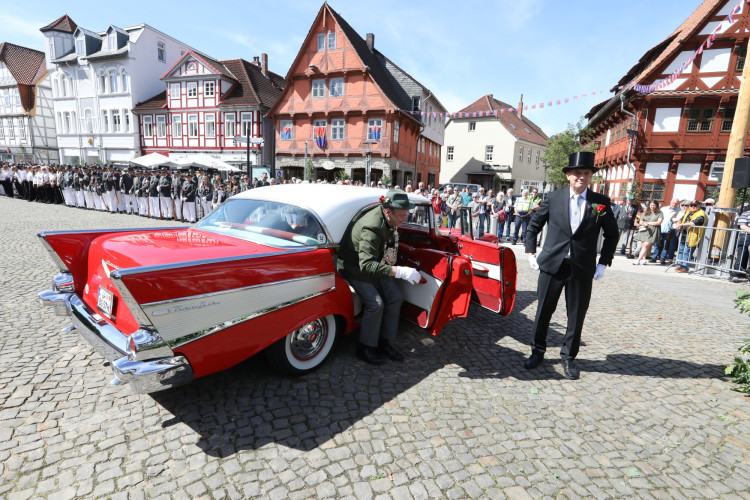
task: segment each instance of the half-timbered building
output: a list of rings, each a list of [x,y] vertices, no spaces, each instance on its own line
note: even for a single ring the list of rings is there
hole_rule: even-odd
[[[364,40],[329,4],[324,2],[286,77],[287,85],[278,101],[269,111],[277,130],[276,165],[288,177],[304,177],[306,156],[315,169],[317,178],[336,179],[344,175],[364,182],[366,161],[370,161],[372,181],[387,176],[395,184],[417,183],[436,184],[440,165],[440,157],[444,134],[444,120],[437,115],[446,111],[432,92],[375,48],[375,35],[369,32]]]
[[[138,120],[140,132],[140,143],[143,154],[158,152],[176,160],[194,153],[204,153],[230,164],[246,166],[247,159],[247,139],[250,139],[250,165],[271,165],[273,158],[273,122],[264,116],[282,92],[285,82],[284,77],[268,71],[268,59],[266,53],[250,62],[240,59],[217,61],[189,50],[161,77],[166,89],[157,95],[137,105],[133,110]]]
[[[634,177],[641,188],[642,200],[701,199],[714,196],[722,180],[723,167],[747,50],[747,40],[750,35],[750,7],[743,1],[741,13],[728,22],[728,17],[737,4],[737,0],[705,0],[690,17],[664,40],[647,52],[618,83],[613,89],[615,97],[597,105],[586,115],[593,130],[593,139],[599,146],[596,156],[597,165],[601,167],[604,181],[600,189],[612,197],[623,197]],[[666,79],[673,81],[650,93],[646,87]],[[684,64],[696,54],[692,63]]]

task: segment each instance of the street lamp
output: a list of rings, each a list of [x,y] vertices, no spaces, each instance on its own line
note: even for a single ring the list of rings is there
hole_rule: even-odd
[[[369,147],[365,153],[365,184],[368,188],[370,186],[371,176],[371,167],[370,163],[371,161],[371,145],[379,142],[374,139],[368,139],[362,142],[362,144],[365,144]]]

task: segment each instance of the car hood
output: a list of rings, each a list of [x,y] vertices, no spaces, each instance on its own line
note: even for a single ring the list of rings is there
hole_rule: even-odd
[[[91,254],[99,256],[110,267],[110,271],[115,269],[159,265],[210,259],[215,259],[283,251],[282,249],[250,242],[229,236],[191,228],[184,229],[147,231],[102,236],[92,243]]]

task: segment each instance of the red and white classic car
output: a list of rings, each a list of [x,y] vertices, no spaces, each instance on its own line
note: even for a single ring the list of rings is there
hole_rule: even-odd
[[[54,277],[52,289],[38,293],[42,303],[54,307],[58,314],[69,316],[73,324],[67,331],[77,330],[113,366],[116,384],[128,382],[135,393],[147,393],[171,388],[228,368],[264,350],[275,366],[290,374],[303,374],[320,366],[330,352],[336,338],[357,328],[362,304],[335,268],[337,246],[359,216],[378,205],[382,190],[338,185],[299,184],[263,187],[234,196],[194,226],[156,229],[47,232],[39,234],[61,272]],[[497,314],[509,315],[515,299],[516,267],[514,252],[494,242],[474,240],[469,230],[459,234],[443,234],[436,227],[431,204],[426,198],[411,196],[416,208],[399,231],[398,263],[419,269],[424,283],[413,285],[398,279],[404,295],[403,317],[436,336],[451,318],[466,317],[471,299]],[[471,228],[470,220],[463,220],[462,227]]]

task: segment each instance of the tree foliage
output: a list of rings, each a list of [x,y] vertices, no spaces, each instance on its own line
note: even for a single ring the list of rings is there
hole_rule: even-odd
[[[544,160],[546,164],[545,168],[548,182],[560,186],[566,185],[568,181],[562,169],[568,165],[569,155],[579,151],[596,151],[596,145],[592,143],[584,147],[584,145],[593,131],[585,125],[585,121],[581,120],[577,123],[573,124],[569,124],[565,131],[557,134],[547,140]]]

